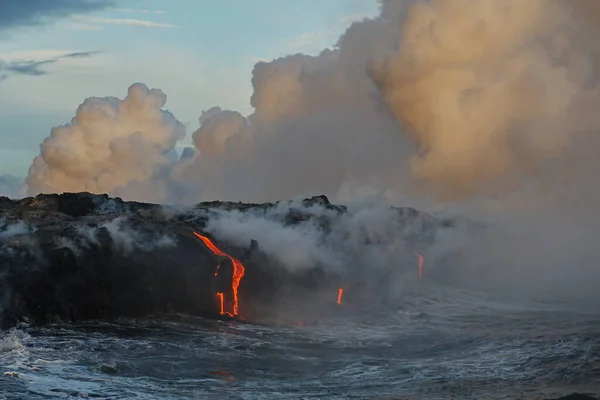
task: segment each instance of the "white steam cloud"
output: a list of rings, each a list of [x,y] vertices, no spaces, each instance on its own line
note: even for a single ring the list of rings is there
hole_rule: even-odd
[[[41,193],[88,191],[94,193],[132,192],[131,197],[136,197],[136,186],[148,182],[160,173],[161,167],[167,166],[170,162],[168,155],[178,140],[184,137],[184,126],[168,112],[161,109],[166,101],[166,95],[157,89],[149,90],[144,84],[134,84],[129,88],[127,96],[122,100],[115,98],[88,98],[78,109],[76,115],[70,124],[53,129],[50,137],[45,140],[41,146],[41,154],[34,160],[26,180],[29,195]],[[156,188],[159,195],[154,196],[154,200],[160,200],[162,196],[160,189]]]
[[[588,52],[598,50],[598,46],[587,47],[567,2],[542,0],[518,1],[433,0],[412,5],[402,28],[398,51],[371,62],[370,71],[390,109],[420,145],[421,153],[410,161],[415,178],[424,181],[447,197],[467,197],[481,193],[501,194],[516,180],[530,177],[541,169],[547,161],[561,156],[562,151],[571,144],[571,136],[587,126],[579,118],[578,109],[597,88],[590,82],[592,70]]]
[[[98,235],[99,229],[105,228],[111,239],[111,243],[115,250],[125,255],[129,255],[136,251],[141,251],[150,252],[156,249],[169,248],[173,248],[177,245],[175,238],[166,234],[155,235],[154,237],[149,237],[133,227],[124,217],[118,217],[105,222],[97,228],[84,225],[80,225],[76,226],[77,231],[81,238],[86,239],[78,244],[73,243],[69,244],[63,239],[62,245],[71,249],[78,255],[80,252],[80,247],[89,247],[88,244],[101,245]]]
[[[406,280],[415,280],[418,275],[418,263],[413,242],[409,244],[409,237],[416,235],[423,238],[432,233],[435,224],[427,225],[434,219],[424,214],[420,214],[415,218],[408,221],[399,217],[399,211],[388,207],[381,206],[361,207],[341,215],[320,205],[304,208],[300,202],[282,202],[275,207],[264,212],[254,213],[242,213],[238,211],[220,211],[218,217],[209,220],[206,230],[219,238],[242,248],[248,247],[251,239],[257,239],[261,251],[278,264],[290,271],[299,271],[318,266],[330,271],[346,274],[350,271],[356,280],[361,273],[367,283],[373,283],[390,273],[402,277]],[[295,215],[298,219],[291,225],[287,219]],[[301,216],[306,213],[315,216],[307,220]]]
[[[334,50],[324,50],[319,56],[295,55],[256,64],[253,73],[252,115],[245,118],[240,113],[215,107],[203,113],[200,128],[192,135],[197,154],[180,161],[168,157],[184,134],[182,125],[163,108],[167,97],[160,91],[136,83],[123,100],[90,98],[83,103],[71,124],[54,129],[32,166],[27,179],[29,193],[71,191],[112,192],[128,198],[184,203],[220,198],[251,201],[263,201],[319,193],[333,195],[352,187],[386,187],[389,198],[400,198],[411,192],[443,200],[461,200],[480,195],[504,195],[532,182],[557,178],[546,171],[565,158],[578,140],[589,146],[581,132],[597,128],[600,122],[593,111],[600,103],[596,69],[600,45],[590,38],[599,14],[589,0],[570,2],[555,0],[459,0],[401,1],[382,1],[381,16],[350,25]]]
[[[225,150],[228,139],[236,134],[246,126],[246,120],[240,113],[233,111],[223,111],[220,107],[215,107],[203,112],[199,120],[201,127],[192,135],[195,147],[204,154],[221,154]]]
[[[14,236],[26,234],[31,231],[30,227],[22,221],[18,221],[14,223],[8,223],[5,218],[0,218],[0,240],[10,238]]]

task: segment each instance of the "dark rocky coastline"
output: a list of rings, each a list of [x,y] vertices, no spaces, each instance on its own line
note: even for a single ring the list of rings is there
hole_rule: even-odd
[[[240,248],[214,238],[203,230],[208,220],[216,217],[218,211],[232,211],[262,213],[283,204],[279,203],[251,204],[227,202],[208,202],[185,208],[125,201],[107,196],[87,193],[64,193],[14,200],[0,196],[0,327],[5,329],[23,321],[32,324],[46,324],[55,322],[171,314],[206,315],[220,318],[214,292],[223,292],[231,299],[232,264],[217,257],[193,235],[194,230],[213,240],[222,250],[243,262],[247,270],[239,289],[244,315],[247,320],[265,316],[266,306],[284,289],[287,297],[304,296],[323,287],[334,287],[341,278],[316,267],[297,275],[281,268],[260,251],[260,237],[248,237],[248,247]],[[313,219],[325,232],[332,219],[348,213],[347,207],[331,204],[325,196],[316,196],[290,206],[286,211],[282,223],[292,225]],[[418,228],[409,240],[417,246],[430,241],[440,223],[437,219],[411,208],[397,208],[397,217],[407,224],[417,224]],[[331,212],[328,217],[314,215],[313,206],[322,207]],[[216,265],[222,266],[219,278],[214,278]]]

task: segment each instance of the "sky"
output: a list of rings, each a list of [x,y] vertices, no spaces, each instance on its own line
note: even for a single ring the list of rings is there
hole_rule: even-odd
[[[152,88],[160,88],[168,97],[166,107],[186,126],[187,136],[179,146],[188,144],[202,111],[216,105],[250,115],[251,74],[254,63],[297,53],[316,54],[325,48],[334,46],[338,38],[353,21],[376,15],[379,7],[376,0],[103,0],[0,0],[0,173],[24,177],[34,157],[39,154],[39,145],[50,133],[51,128],[71,122],[80,103],[88,97],[116,96],[123,99],[131,83],[142,82]]]

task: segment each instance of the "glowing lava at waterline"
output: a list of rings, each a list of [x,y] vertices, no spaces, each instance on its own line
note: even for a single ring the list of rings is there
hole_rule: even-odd
[[[417,253],[414,254],[418,257],[419,278],[421,279],[422,278],[423,270],[423,265],[424,257]]]
[[[217,292],[216,294],[219,301],[220,309],[220,313],[221,315],[225,314],[224,309],[224,293],[220,292]]]
[[[227,314],[231,316],[237,317],[239,308],[238,290],[241,280],[245,273],[245,268],[241,262],[228,254],[223,252],[215,245],[214,245],[210,239],[196,232],[193,232],[195,236],[201,240],[215,255],[229,258],[231,261],[233,266],[232,287],[233,301],[232,312],[224,312],[224,294],[220,292],[216,292],[220,303],[220,314]],[[219,273],[217,272],[215,276]]]
[[[340,288],[338,289],[337,304],[341,304],[342,300],[342,298],[344,290],[343,288]]]

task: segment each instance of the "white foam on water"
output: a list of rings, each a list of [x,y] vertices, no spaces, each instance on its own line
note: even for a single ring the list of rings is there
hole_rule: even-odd
[[[22,341],[24,339],[29,338],[29,335],[19,330],[15,329],[12,329],[4,333],[0,334],[0,357],[4,357],[8,353],[17,353],[22,352],[25,348]]]

